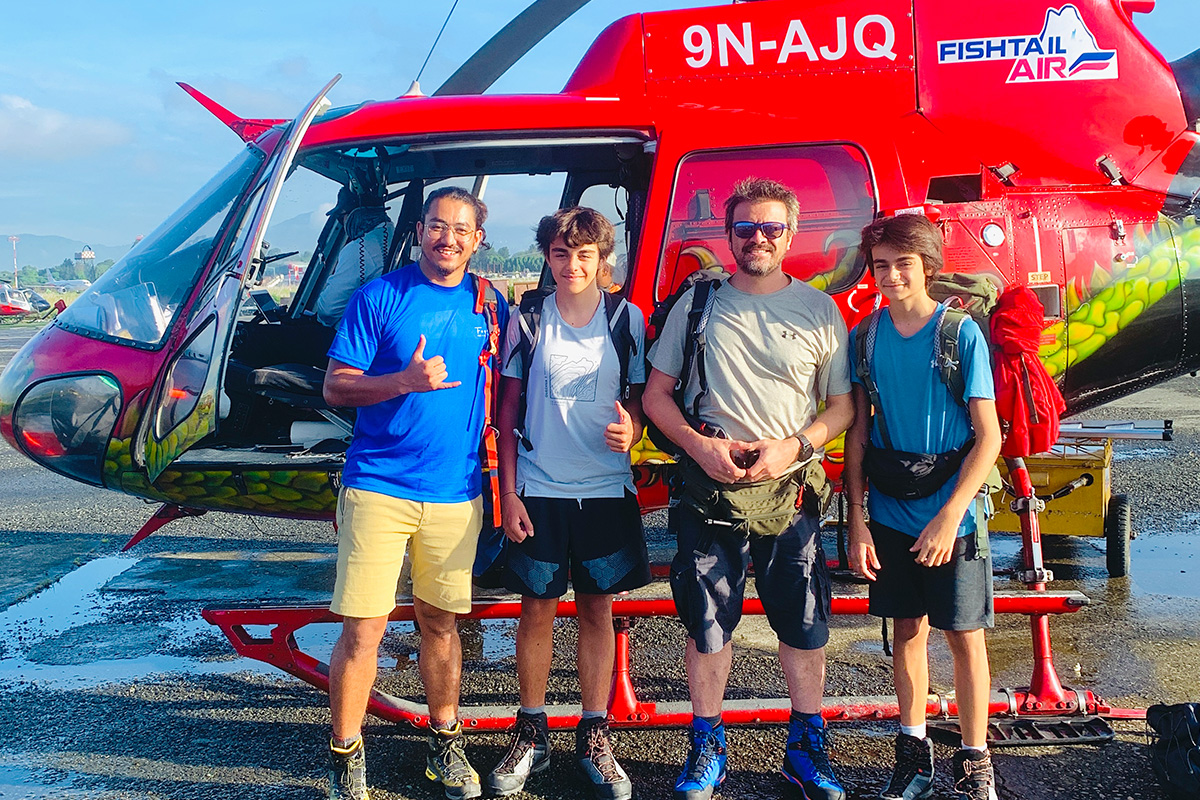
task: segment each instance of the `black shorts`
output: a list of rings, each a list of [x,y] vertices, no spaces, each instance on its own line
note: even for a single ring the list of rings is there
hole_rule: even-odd
[[[802,511],[796,514],[788,528],[778,536],[741,536],[720,525],[711,524],[689,509],[679,505],[670,512],[679,548],[671,566],[670,581],[678,615],[701,653],[717,653],[729,642],[741,616],[748,567],[753,563],[757,591],[770,625],[782,643],[797,649],[811,650],[823,647],[829,639],[828,624],[831,600],[831,585],[824,552],[821,546],[819,518]]]
[[[564,499],[560,498],[522,497],[536,534],[518,543],[508,542],[505,584],[509,590],[527,597],[546,599],[561,597],[567,590],[568,580],[576,593],[599,595],[628,591],[648,584],[651,578],[648,554],[636,495],[626,491],[623,498]]]
[[[960,536],[956,541],[950,562],[938,567],[925,567],[916,562],[916,553],[908,551],[917,542],[914,537],[873,521],[870,528],[881,568],[869,588],[869,614],[882,617],[912,619],[928,616],[930,625],[940,630],[967,631],[993,627],[994,619],[992,570],[990,553],[979,553],[975,535]]]

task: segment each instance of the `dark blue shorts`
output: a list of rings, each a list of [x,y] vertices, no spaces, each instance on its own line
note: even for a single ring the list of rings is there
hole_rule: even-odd
[[[778,536],[741,536],[720,525],[712,525],[689,509],[679,505],[671,510],[671,519],[677,535],[678,551],[672,563],[670,581],[678,615],[701,653],[717,653],[729,642],[740,619],[748,570],[753,563],[757,591],[770,625],[782,643],[797,649],[814,650],[827,644],[831,594],[830,578],[820,539],[820,520],[805,511],[798,512],[786,530]]]
[[[980,554],[975,535],[960,536],[956,541],[950,562],[938,567],[927,567],[916,563],[916,553],[908,551],[916,543],[916,538],[873,521],[870,528],[881,568],[869,588],[869,614],[896,619],[913,619],[928,616],[930,625],[938,630],[967,631],[994,627],[992,566],[989,552]]]
[[[505,584],[509,590],[527,597],[546,599],[561,597],[567,590],[568,580],[576,593],[599,595],[628,591],[648,584],[651,578],[649,560],[636,496],[627,491],[622,498],[573,499],[530,497],[522,498],[536,534],[518,543],[508,542]]]

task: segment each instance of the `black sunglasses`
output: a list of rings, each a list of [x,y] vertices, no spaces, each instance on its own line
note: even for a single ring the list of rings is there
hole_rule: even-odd
[[[757,222],[742,221],[733,224],[732,229],[735,236],[741,239],[749,239],[753,237],[756,231],[761,231],[768,240],[778,239],[788,228],[787,224],[782,222]]]

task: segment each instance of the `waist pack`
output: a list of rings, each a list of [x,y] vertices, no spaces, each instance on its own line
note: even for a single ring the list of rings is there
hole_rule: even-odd
[[[935,493],[953,476],[957,473],[964,459],[975,443],[973,436],[960,449],[940,454],[914,453],[877,447],[869,444],[864,455],[864,470],[874,488],[891,497],[902,500],[911,500],[925,498]]]
[[[700,516],[712,522],[729,524],[735,533],[741,535],[776,536],[783,533],[801,506],[810,513],[821,514],[829,493],[824,471],[818,461],[812,461],[790,474],[776,479],[744,484],[726,484],[715,481],[690,458],[682,458],[679,473],[682,483],[678,502]]]

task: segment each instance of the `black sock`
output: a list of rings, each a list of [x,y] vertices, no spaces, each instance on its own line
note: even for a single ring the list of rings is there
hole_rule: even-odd
[[[723,724],[722,721],[722,715],[718,713],[718,715],[710,717],[699,715],[695,715],[697,718],[702,720],[709,725],[710,728],[715,729]]]
[[[790,721],[795,722],[803,722],[808,723],[816,727],[821,727],[821,715],[819,712],[810,714],[802,713],[792,708],[790,715]]]

